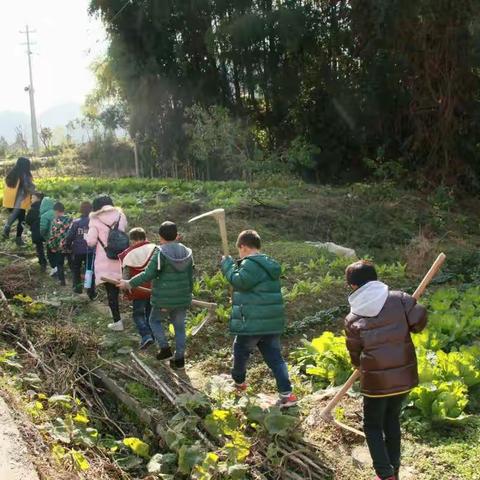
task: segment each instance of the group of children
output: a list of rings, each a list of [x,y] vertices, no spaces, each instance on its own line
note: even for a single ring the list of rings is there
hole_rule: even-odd
[[[353,365],[361,371],[361,391],[364,397],[364,431],[378,480],[399,480],[401,449],[400,415],[402,406],[408,394],[419,382],[415,350],[410,334],[424,330],[427,320],[427,312],[413,297],[403,292],[391,291],[387,285],[379,281],[374,265],[367,261],[357,261],[346,268],[346,280],[352,291],[349,297],[350,312],[345,321],[347,345]],[[239,256],[238,262],[229,256],[222,257],[221,270],[233,288],[231,317],[229,324],[230,335],[234,336],[232,378],[239,396],[247,390],[246,377],[249,358],[257,347],[274,376],[279,394],[278,407],[283,408],[296,405],[297,398],[293,391],[286,363],[282,355],[280,338],[285,328],[285,312],[280,283],[281,267],[275,260],[261,252],[261,238],[255,230],[246,230],[239,234],[236,244]],[[131,293],[134,303],[134,318],[141,335],[143,348],[157,341],[160,348],[157,359],[170,359],[171,368],[183,368],[185,348],[185,316],[192,299],[193,269],[192,251],[177,241],[177,229],[174,223],[164,222],[159,229],[160,245],[154,248],[146,240],[143,230],[135,229],[129,233],[133,244],[122,256],[126,277],[118,283],[120,288]],[[165,336],[164,326],[172,322],[175,332],[175,357]],[[135,297],[135,291],[141,286],[151,290],[151,312],[148,305],[147,290],[142,290],[143,298]]]
[[[25,221],[30,228],[32,243],[35,247],[41,270],[45,273],[49,263],[52,269],[51,275],[57,277],[62,287],[66,285],[64,264],[66,259],[72,273],[73,290],[77,293],[83,293],[82,268],[85,264],[86,269],[92,269],[94,252],[86,244],[85,235],[88,231],[89,215],[92,209],[90,202],[83,202],[80,206],[81,216],[74,220],[66,214],[64,206],[61,202],[57,202],[39,192],[34,192],[32,196],[32,204],[26,216]],[[87,290],[90,299],[95,299],[95,287],[93,283]]]
[[[425,308],[417,304],[414,298],[402,292],[390,291],[388,286],[378,280],[374,265],[366,260],[352,263],[346,270],[346,279],[353,292],[349,297],[350,313],[345,320],[347,343],[352,362],[361,371],[361,391],[364,397],[364,430],[375,470],[380,480],[398,480],[400,464],[400,416],[402,405],[410,390],[418,384],[418,377],[415,350],[410,334],[421,331],[426,325],[427,316]],[[124,277],[117,280],[115,287],[125,292],[133,307],[133,319],[141,337],[140,348],[145,349],[157,342],[159,349],[156,359],[169,361],[172,369],[183,369],[185,365],[186,331],[186,315],[192,301],[194,263],[191,250],[178,241],[177,226],[172,222],[163,222],[159,229],[159,244],[150,243],[143,228],[135,228],[129,231],[130,246],[118,255]],[[279,394],[278,407],[283,408],[296,405],[297,399],[293,391],[286,363],[282,355],[280,338],[285,328],[285,312],[280,283],[281,267],[275,260],[261,252],[261,238],[255,230],[247,230],[240,233],[236,244],[239,255],[238,262],[229,256],[221,258],[221,270],[233,288],[231,317],[229,324],[230,335],[234,336],[232,378],[239,396],[247,390],[246,377],[249,358],[257,347],[275,378]],[[65,215],[63,205],[37,193],[26,221],[30,226],[40,265],[45,270],[48,258],[61,284],[65,284],[63,264],[68,251],[74,251],[71,261],[74,290],[81,293],[81,270],[91,268],[94,252],[88,235],[91,207],[88,202],[81,203],[81,217],[73,221]],[[175,349],[170,348],[165,329],[171,322],[175,333]],[[93,286],[88,293],[92,299],[95,291]],[[48,251],[45,258],[44,243]]]

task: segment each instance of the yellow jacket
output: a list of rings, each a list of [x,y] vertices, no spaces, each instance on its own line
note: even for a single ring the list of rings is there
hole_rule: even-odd
[[[14,208],[20,181],[20,179],[17,184],[15,188],[9,187],[5,182],[4,186],[3,197],[3,208]],[[26,210],[30,208],[31,204],[31,195],[27,194],[26,198],[22,201],[20,208]]]

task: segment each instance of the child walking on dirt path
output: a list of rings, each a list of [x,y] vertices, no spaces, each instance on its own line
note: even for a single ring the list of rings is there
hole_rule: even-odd
[[[193,280],[193,258],[191,250],[177,241],[178,234],[176,223],[166,221],[159,227],[160,245],[155,251],[145,271],[137,275],[130,280],[122,280],[119,284],[120,288],[129,290],[140,286],[147,282],[152,281],[152,287],[150,325],[155,338],[160,348],[157,359],[161,360],[170,359],[170,366],[175,369],[183,369],[185,365],[186,327],[186,313],[192,302]],[[175,333],[175,353],[174,357],[164,330],[169,322],[173,325]]]
[[[22,238],[23,230],[23,224],[25,219],[26,211],[30,208],[31,202],[31,195],[35,190],[31,168],[31,163],[29,159],[24,157],[19,157],[15,165],[9,172],[5,178],[5,182],[3,196],[3,207],[8,208],[9,216],[3,230],[2,238],[6,241],[9,237],[11,228],[16,221],[17,223],[15,243],[19,246],[25,245]]]
[[[45,254],[45,241],[40,232],[40,208],[42,200],[44,197],[43,193],[37,192],[32,193],[32,204],[26,216],[25,223],[29,226],[31,233],[31,237],[32,243],[35,247],[37,256],[41,271],[46,273],[47,261]]]
[[[72,222],[71,218],[65,214],[65,209],[63,203],[57,202],[54,206],[54,211],[55,217],[52,223],[49,236],[47,242],[47,254],[53,267],[57,269],[57,276],[61,286],[66,286],[64,263],[66,254],[65,241],[67,234]]]
[[[85,201],[80,204],[80,217],[74,220],[68,233],[65,240],[65,244],[67,249],[72,252],[71,264],[73,281],[72,281],[73,292],[80,295],[83,291],[83,285],[81,275],[84,270],[93,270],[94,253],[94,249],[88,247],[85,237],[89,229],[89,216],[92,210],[91,202]],[[87,295],[92,301],[96,295],[94,280],[93,278],[91,287],[87,289]]]
[[[145,230],[141,228],[135,228],[129,231],[129,235],[131,246],[119,255],[119,258],[122,262],[123,278],[127,280],[145,271],[155,251],[156,246],[148,241]],[[144,350],[154,343],[154,336],[149,323],[151,308],[150,300],[151,298],[151,293],[136,289],[126,292],[126,297],[132,301],[133,313],[133,319],[141,338],[139,349]],[[147,282],[141,287],[151,289],[151,283]]]
[[[221,265],[222,272],[233,288],[233,307],[229,326],[231,334],[235,336],[233,347],[234,363],[231,373],[238,393],[243,393],[247,388],[245,381],[249,357],[257,346],[275,378],[279,394],[278,406],[284,408],[296,405],[298,397],[293,393],[286,363],[282,357],[280,337],[285,327],[285,313],[280,281],[281,267],[276,261],[261,252],[261,238],[255,230],[245,230],[239,234],[236,245],[241,259],[235,263],[231,256],[223,257]]]
[[[53,221],[55,217],[54,206],[56,202],[55,200],[49,197],[44,197],[41,202],[40,207],[40,218],[39,231],[40,235],[45,242],[47,242],[50,236],[50,232]],[[47,258],[52,270],[50,274],[51,276],[56,275],[57,271],[56,268],[52,262],[53,259],[49,256],[47,250]]]
[[[113,323],[108,324],[108,328],[114,331],[122,331],[124,328],[120,313],[119,292],[118,286],[103,282],[102,277],[108,277],[119,281],[122,277],[121,262],[118,258],[111,258],[107,255],[108,241],[110,234],[115,228],[124,233],[127,227],[127,218],[121,209],[114,206],[112,199],[108,196],[104,195],[95,199],[92,204],[92,212],[90,216],[89,228],[86,238],[87,245],[91,248],[95,248],[95,261],[94,265],[96,286],[100,285],[105,283],[107,294],[109,307],[113,318]]]
[[[373,264],[366,261],[360,261],[347,266],[345,279],[354,292],[349,297],[351,311],[344,321],[348,348],[352,362],[361,371],[361,391],[364,397],[364,431],[378,480],[398,480],[401,454],[401,440],[400,417],[402,405],[408,394],[419,382],[415,349],[411,337],[411,333],[418,333],[426,327],[427,313],[425,308],[417,303],[415,299],[406,293],[398,291],[390,291],[388,286],[377,280],[377,273]]]

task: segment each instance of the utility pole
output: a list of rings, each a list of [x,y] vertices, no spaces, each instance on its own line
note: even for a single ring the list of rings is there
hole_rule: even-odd
[[[26,34],[27,42],[22,44],[27,46],[27,51],[29,71],[29,79],[30,81],[29,86],[25,87],[25,91],[29,91],[31,122],[32,138],[32,142],[34,153],[38,153],[39,147],[38,140],[38,136],[36,115],[34,95],[33,77],[32,70],[32,63],[31,58],[32,54],[31,47],[33,44],[30,40],[30,34],[36,32],[31,30],[30,30],[28,25],[26,25],[26,30],[19,33]]]

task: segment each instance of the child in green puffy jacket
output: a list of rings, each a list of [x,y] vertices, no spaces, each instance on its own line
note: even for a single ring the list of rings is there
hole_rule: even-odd
[[[294,406],[297,402],[297,397],[292,391],[292,386],[289,378],[288,369],[282,355],[280,337],[285,328],[285,313],[280,281],[281,267],[275,260],[260,252],[261,246],[261,238],[255,230],[247,230],[240,233],[237,240],[237,246],[240,258],[237,263],[229,256],[223,257],[221,266],[222,272],[233,288],[232,312],[229,325],[230,333],[235,336],[233,347],[234,363],[231,373],[238,393],[244,392],[247,387],[245,382],[248,360],[255,347],[259,349],[265,361],[271,370],[275,378],[280,397],[277,404],[282,408]]]
[[[192,302],[193,278],[193,261],[192,250],[177,241],[178,237],[177,227],[175,223],[166,221],[159,227],[160,244],[153,254],[145,270],[129,280],[121,280],[118,285],[122,290],[130,290],[141,286],[147,282],[152,282],[151,304],[152,308],[149,320],[150,327],[160,349],[157,355],[158,360],[170,359],[170,367],[181,371],[185,366],[186,328],[186,313]],[[175,353],[172,352],[164,329],[170,322],[173,326],[175,333]]]

